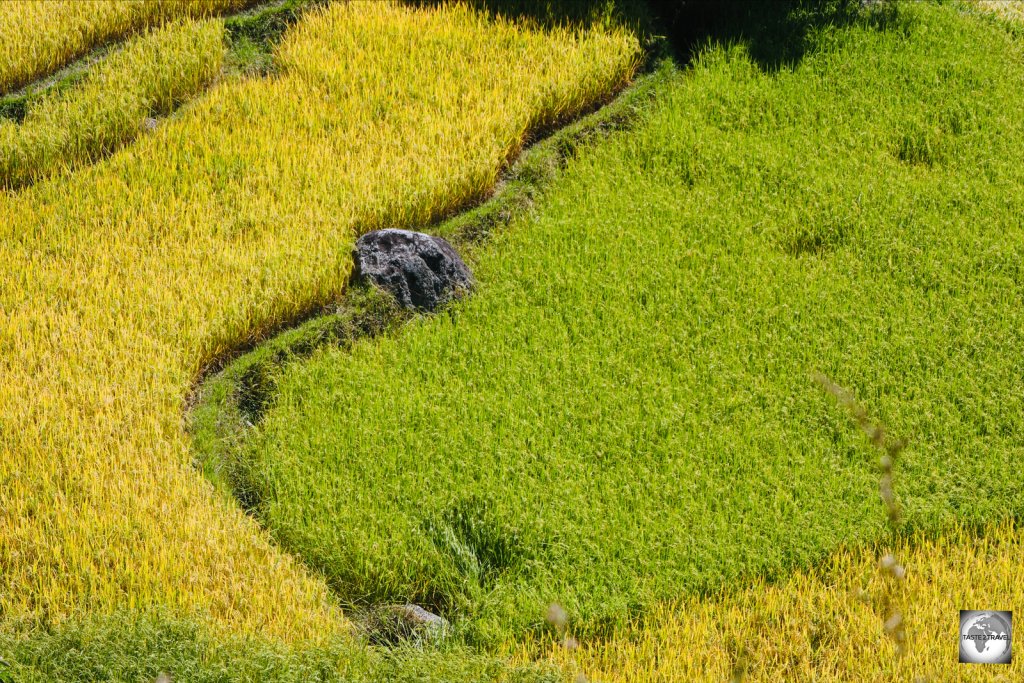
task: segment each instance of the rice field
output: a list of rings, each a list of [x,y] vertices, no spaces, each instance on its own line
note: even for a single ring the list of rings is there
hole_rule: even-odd
[[[965,677],[954,661],[957,611],[979,602],[1003,610],[1024,599],[1015,572],[1022,483],[1015,467],[1022,430],[1018,249],[1024,180],[1016,155],[1024,136],[1019,112],[1024,81],[1018,35],[950,5],[914,4],[880,18],[819,26],[798,64],[765,68],[743,45],[712,44],[688,70],[668,73],[658,99],[637,129],[577,156],[536,208],[472,255],[480,291],[444,315],[414,320],[400,330],[286,365],[273,378],[272,400],[240,449],[254,512],[278,544],[323,573],[340,601],[356,606],[413,600],[451,617],[463,642],[494,649],[551,642],[546,608],[558,602],[583,650],[557,656],[579,659],[584,671],[629,680],[693,680],[743,669],[756,679],[851,680],[900,674]],[[818,371],[847,387],[896,435],[910,440],[893,474],[903,516],[894,534],[879,499],[878,453],[812,378]],[[883,625],[891,615],[879,600],[904,600],[909,654],[897,659]],[[907,564],[907,580],[888,587],[877,561],[890,551]]]
[[[8,0],[0,3],[0,94],[6,93],[52,73],[106,42],[122,39],[131,34],[182,17],[200,18],[241,9],[256,4],[259,0]]]
[[[208,363],[285,322],[337,299],[348,277],[350,245],[359,232],[383,225],[417,225],[486,195],[533,128],[597,103],[628,81],[637,63],[637,37],[614,27],[542,29],[454,5],[414,8],[386,3],[335,4],[305,16],[277,48],[275,76],[219,82],[152,132],[95,164],[13,191],[0,192],[0,481],[0,613],[6,624],[35,618],[54,625],[84,615],[159,608],[212,625],[215,630],[289,640],[321,639],[348,628],[322,579],[276,548],[254,522],[212,489],[193,468],[181,413],[188,388]],[[30,17],[7,10],[6,22]]]
[[[0,1],[0,93],[40,88],[21,121],[0,120],[0,599],[0,683],[96,681],[367,681],[1016,680],[1023,667],[965,667],[955,661],[958,609],[1024,609],[1019,563],[1024,482],[1016,468],[1024,426],[1020,268],[1024,53],[1013,4],[802,2],[735,6],[757,21],[679,51],[693,61],[662,60],[620,99],[577,125],[558,128],[633,83],[652,41],[650,21],[672,17],[672,3],[283,3],[243,25],[220,16],[256,5],[252,0]],[[382,226],[422,229],[449,237],[474,266],[475,294],[434,316],[398,312],[384,294],[349,284],[354,238]],[[440,644],[367,645],[372,609],[409,600],[447,617],[453,629]],[[815,379],[822,373],[844,387],[905,446],[889,471],[846,408]],[[88,53],[72,83],[46,91],[44,79]],[[553,131],[513,166],[525,144]]]

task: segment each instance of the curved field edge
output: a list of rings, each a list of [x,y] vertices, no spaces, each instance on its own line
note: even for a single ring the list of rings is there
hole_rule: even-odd
[[[276,549],[254,522],[224,500],[190,467],[188,441],[181,424],[181,406],[193,380],[209,361],[287,321],[328,304],[343,291],[351,264],[349,253],[357,232],[384,225],[417,226],[483,197],[530,130],[604,97],[627,81],[638,56],[637,38],[629,32],[599,27],[541,30],[484,18],[462,6],[416,9],[371,2],[331,6],[300,21],[275,50],[279,68],[272,77],[220,83],[149,136],[66,178],[43,181],[17,193],[0,193],[0,261],[9,277],[0,279],[0,553],[0,610],[5,623],[36,615],[57,623],[82,614],[163,607],[223,629],[291,640],[321,638],[346,628],[322,580]]]
[[[747,588],[701,599],[688,598],[662,605],[604,640],[584,641],[572,651],[551,642],[528,644],[519,651],[519,658],[526,661],[544,660],[561,666],[571,676],[582,672],[590,680],[627,683],[739,679],[746,682],[887,680],[930,681],[1017,681],[1024,673],[1024,665],[1019,657],[1009,666],[971,666],[958,663],[959,610],[1018,610],[1024,602],[1024,575],[1018,570],[1024,547],[1024,532],[1016,523],[1006,522],[979,528],[956,527],[939,534],[913,534],[889,546],[843,550],[816,567],[800,571],[777,583],[756,582]],[[895,604],[904,622],[908,638],[902,656],[883,626]],[[880,568],[879,557],[890,551],[906,566],[906,579],[897,582]]]
[[[29,622],[0,627],[0,680],[21,683],[75,683],[89,679],[154,681],[162,673],[195,683],[346,681],[578,681],[581,673],[589,680],[628,683],[741,679],[745,681],[848,681],[852,680],[1005,681],[1022,673],[1020,659],[1008,667],[966,667],[955,662],[958,609],[1014,609],[1024,602],[1024,579],[1017,569],[1024,546],[1024,536],[1015,525],[1006,523],[977,529],[959,528],[937,536],[918,535],[901,539],[894,547],[843,550],[817,567],[772,584],[762,582],[721,595],[685,599],[660,606],[604,639],[584,639],[571,649],[551,637],[518,645],[495,657],[461,649],[381,651],[357,647],[347,638],[319,645],[301,644],[291,647],[252,638],[227,637],[209,632],[204,625],[159,613],[125,613],[76,619],[57,627]],[[883,629],[887,600],[896,603],[906,621],[909,640],[905,655],[900,657]],[[894,582],[879,569],[878,555],[892,550],[908,568],[905,582]]]
[[[156,31],[170,23],[212,21],[223,22],[229,47],[228,70],[233,73],[250,74],[266,74],[272,71],[272,48],[281,38],[288,27],[296,22],[309,9],[327,4],[329,0],[258,0],[244,6],[240,12],[222,14],[208,19],[185,16],[147,27],[143,30],[123,36],[122,41],[102,45],[44,78],[31,82],[12,92],[0,96],[0,120],[23,121],[32,107],[44,98],[57,96],[73,88],[107,59],[117,53],[121,47],[148,32]]]
[[[697,592],[757,575],[782,576],[856,540],[875,542],[884,536],[873,455],[818,394],[808,375],[822,368],[852,386],[913,444],[897,475],[908,514],[906,533],[1020,513],[1013,461],[1020,426],[1018,358],[1004,350],[1019,347],[1017,243],[1020,171],[1012,162],[1021,122],[1011,117],[1020,97],[1019,43],[946,7],[912,6],[881,30],[827,30],[817,37],[823,47],[792,70],[763,72],[741,46],[715,46],[667,93],[654,125],[583,156],[522,230],[511,230],[492,251],[480,293],[452,311],[344,352],[328,349],[272,379],[280,392],[258,434],[256,503],[283,515],[275,530],[326,573],[345,561],[349,541],[370,557],[355,557],[374,573],[364,586],[349,565],[338,570],[338,585],[351,581],[359,598],[436,598],[431,583],[443,574],[442,608],[468,584],[481,600],[491,599],[504,569],[543,568],[542,552],[582,546],[567,573],[518,602],[505,591],[507,618],[525,629],[538,626],[545,599],[565,598],[580,630],[591,636],[683,586]],[[490,482],[490,472],[543,460],[565,434],[590,437],[566,468],[583,463],[584,472],[533,487],[552,467],[523,484],[505,480],[484,490],[483,506],[466,483]],[[651,555],[614,527],[619,522],[634,535],[646,534],[679,583],[671,586],[653,569],[623,591],[593,570],[605,543],[619,542],[603,559],[643,566]],[[605,364],[620,374],[600,375],[576,394],[558,393],[559,380],[580,381],[574,370]],[[649,460],[679,465],[665,474],[629,456],[650,441],[668,445]],[[647,328],[670,331],[648,349],[629,316],[657,315]],[[621,497],[635,506],[607,522],[586,513]],[[614,321],[593,334],[601,354],[579,357],[588,340],[586,316]],[[558,400],[509,404],[510,386],[527,395],[540,384]],[[568,511],[528,543],[536,510],[551,518],[561,504]],[[536,430],[530,419],[563,411],[568,404],[581,413]],[[456,555],[483,541],[489,568]],[[626,489],[599,479],[600,470],[621,464]],[[461,534],[449,548],[430,548],[442,526]],[[636,510],[666,491],[674,492],[670,507]],[[646,383],[627,373],[654,360],[656,374]],[[581,499],[573,482],[605,484]],[[505,455],[474,467],[474,453]],[[635,529],[631,514],[662,526]],[[349,514],[359,534],[337,527]],[[693,395],[674,396],[676,386],[699,388]],[[667,404],[645,405],[650,395],[668,396]],[[374,530],[390,541],[373,547]]]
[[[247,472],[245,461],[239,457],[248,432],[273,404],[277,380],[287,367],[327,348],[347,348],[357,341],[395,332],[401,325],[419,316],[396,306],[392,297],[374,288],[353,283],[344,296],[325,310],[259,343],[252,349],[228,354],[214,361],[193,390],[185,411],[186,427],[192,438],[197,468],[220,490],[251,513],[258,513],[260,492]],[[557,180],[566,163],[576,154],[618,132],[629,130],[648,108],[673,71],[668,62],[651,66],[651,73],[641,75],[616,98],[576,122],[568,123],[525,149],[500,180],[493,195],[483,203],[424,229],[451,242],[472,266],[485,242],[532,209],[542,192]]]
[[[0,4],[0,95],[20,88],[60,70],[103,44],[125,38],[141,30],[175,19],[186,17],[199,19],[240,10],[257,4],[262,0],[183,0],[127,3],[120,0],[66,0],[58,2],[43,0],[20,0]]]
[[[127,613],[73,620],[57,628],[28,622],[0,628],[0,679],[24,683],[67,683],[98,679],[153,681],[162,673],[197,683],[412,680],[423,681],[570,681],[582,673],[591,681],[628,682],[727,680],[742,671],[744,681],[848,681],[852,680],[1005,681],[1022,673],[1020,659],[1010,667],[964,667],[955,660],[958,609],[1013,609],[1024,602],[1024,581],[1016,567],[1024,547],[1024,535],[1012,524],[953,530],[941,535],[906,537],[890,548],[843,550],[819,566],[773,584],[761,582],[726,594],[666,603],[604,639],[584,639],[571,650],[550,638],[524,643],[492,658],[469,650],[384,652],[355,647],[349,638],[317,646],[306,644],[289,647],[264,641],[212,634],[202,625],[168,615]],[[906,621],[909,638],[905,656],[899,657],[883,628],[885,600],[896,602]],[[907,579],[896,584],[878,569],[879,553],[891,550],[907,565]]]

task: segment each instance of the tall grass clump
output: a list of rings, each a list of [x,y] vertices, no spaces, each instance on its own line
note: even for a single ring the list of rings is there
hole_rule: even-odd
[[[222,68],[226,51],[222,21],[216,20],[195,21],[184,20],[132,39],[122,48],[94,67],[76,87],[52,94],[35,103],[21,123],[0,119],[0,187],[17,188],[62,169],[73,168],[96,159],[129,142],[142,133],[147,118],[167,114],[210,84]]]
[[[60,68],[105,42],[120,39],[129,34],[182,17],[200,18],[244,8],[260,0],[18,0],[0,3],[0,94],[13,90]]]
[[[818,563],[846,545],[884,543],[902,534],[978,524],[1024,512],[1024,480],[1017,462],[1024,433],[1024,382],[1017,350],[1024,344],[1021,255],[1024,170],[1017,161],[1024,138],[1022,47],[1008,31],[953,7],[912,3],[882,24],[874,19],[819,27],[800,62],[776,68],[758,63],[742,43],[712,44],[668,84],[643,126],[575,159],[536,209],[476,254],[477,294],[446,314],[408,324],[398,333],[319,353],[285,369],[243,453],[259,518],[278,542],[323,573],[341,600],[357,605],[412,601],[445,613],[471,642],[492,644],[545,633],[544,611],[560,603],[576,638],[596,639],[682,594],[706,594],[757,579],[773,580]],[[867,411],[910,442],[885,475],[899,482],[901,516],[889,527],[890,508],[878,505],[878,456],[808,377],[816,369],[857,395]],[[911,121],[944,130],[933,164],[906,163],[891,144]],[[889,613],[870,622],[879,635]]]
[[[292,639],[322,636],[343,627],[323,580],[274,547],[265,533],[232,503],[217,495],[192,465],[181,413],[191,384],[210,361],[338,298],[351,268],[350,250],[358,232],[387,225],[414,226],[454,210],[482,194],[536,123],[593,103],[627,82],[637,61],[638,40],[627,32],[601,27],[544,30],[511,21],[491,20],[455,5],[417,9],[386,3],[338,3],[304,17],[279,48],[280,69],[268,78],[223,80],[154,131],[95,164],[0,195],[0,406],[0,613],[5,623],[32,617],[55,623],[85,611],[138,610],[155,605],[207,621],[219,629]]]

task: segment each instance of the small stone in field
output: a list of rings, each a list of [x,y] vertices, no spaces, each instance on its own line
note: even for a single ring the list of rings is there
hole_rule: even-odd
[[[449,629],[449,621],[415,604],[408,603],[399,605],[390,605],[377,609],[367,623],[371,642],[381,645],[395,645],[403,641],[435,642],[444,638]]]

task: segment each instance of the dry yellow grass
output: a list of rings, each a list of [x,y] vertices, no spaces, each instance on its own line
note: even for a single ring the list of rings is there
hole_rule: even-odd
[[[279,48],[281,73],[272,79],[223,81],[149,137],[74,175],[40,182],[17,193],[0,193],[0,438],[0,607],[4,620],[39,613],[57,621],[77,611],[161,605],[205,618],[218,627],[292,639],[321,635],[341,624],[323,582],[272,547],[264,533],[191,468],[181,409],[190,384],[210,360],[281,322],[332,300],[341,292],[350,269],[350,247],[357,232],[383,226],[420,224],[487,192],[532,125],[589,104],[623,84],[635,67],[639,48],[635,36],[615,30],[547,32],[489,20],[465,8],[447,6],[420,10],[383,3],[354,3],[307,15]]]
[[[1024,0],[976,0],[978,7],[984,11],[990,12],[1005,19],[1021,22],[1024,22]]]
[[[1024,547],[1024,533],[1007,522],[979,536],[964,530],[952,531],[935,540],[915,539],[901,545],[894,553],[907,567],[906,579],[900,583],[879,570],[878,554],[867,550],[842,552],[813,571],[801,572],[775,585],[758,584],[726,596],[707,600],[687,599],[647,616],[644,624],[601,643],[585,643],[573,653],[554,645],[547,655],[573,672],[584,671],[590,680],[631,682],[728,680],[745,665],[744,681],[1019,681],[1024,674],[1020,657],[1010,666],[958,664],[959,609],[1019,609],[1024,602],[1024,576],[1019,569]],[[898,658],[893,640],[884,633],[883,622],[888,614],[881,606],[888,595],[900,607],[907,627],[908,645],[905,655]]]
[[[186,19],[134,38],[91,70],[80,84],[70,90],[47,96],[32,107],[22,123],[0,119],[0,186],[18,187],[60,170],[74,167],[103,155],[140,135],[146,117],[168,113],[211,83],[223,66],[226,50],[222,20],[195,21]]]
[[[62,67],[104,42],[121,38],[130,33],[180,17],[203,17],[244,8],[259,0],[0,0],[0,94],[12,90]]]

